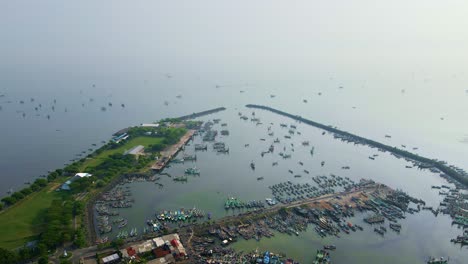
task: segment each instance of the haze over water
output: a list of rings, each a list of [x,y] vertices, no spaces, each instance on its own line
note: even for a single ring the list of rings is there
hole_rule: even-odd
[[[318,1],[237,1],[233,3],[214,1],[172,1],[168,3],[149,1],[134,3],[123,1],[81,1],[77,4],[60,1],[7,1],[0,10],[0,96],[2,133],[0,159],[0,194],[4,196],[9,188],[19,189],[39,175],[60,167],[92,144],[108,139],[119,128],[221,106],[240,109],[247,103],[265,104],[389,144],[419,147],[418,153],[434,158],[442,159],[466,169],[468,129],[468,85],[466,72],[468,68],[467,3],[463,1],[394,1],[378,4],[373,1],[357,1],[325,3]],[[51,109],[54,97],[57,101],[55,113]],[[37,113],[34,109],[40,102],[43,106]],[[393,136],[391,140],[384,140],[385,133]],[[106,112],[99,110],[103,106],[108,107]]]

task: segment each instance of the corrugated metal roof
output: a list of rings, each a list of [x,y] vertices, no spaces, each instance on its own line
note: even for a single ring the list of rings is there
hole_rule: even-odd
[[[102,262],[105,263],[111,262],[119,259],[119,256],[116,252],[115,254],[102,258]]]

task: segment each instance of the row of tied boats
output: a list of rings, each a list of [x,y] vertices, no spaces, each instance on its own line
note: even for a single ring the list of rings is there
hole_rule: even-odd
[[[138,233],[137,228],[132,228],[129,233],[127,230],[122,230],[117,234],[116,238],[121,239],[125,239],[129,237],[134,237],[138,236]]]
[[[201,218],[205,217],[205,212],[202,210],[195,208],[191,208],[193,209],[185,209],[170,211],[165,210],[160,212],[156,214],[156,218],[160,221],[165,221],[174,222],[185,221],[190,219]]]
[[[235,197],[230,197],[225,200],[225,202],[224,206],[226,210],[232,209],[251,208],[264,208],[265,206],[264,202],[255,200],[244,202],[239,199]],[[268,198],[264,199],[268,205],[272,206],[276,204],[277,203],[274,199]]]

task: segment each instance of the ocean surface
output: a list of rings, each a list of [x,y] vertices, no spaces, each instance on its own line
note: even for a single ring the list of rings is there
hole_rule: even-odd
[[[52,79],[35,76],[20,77],[7,76],[0,81],[0,106],[0,118],[2,129],[0,160],[1,176],[0,193],[3,197],[10,188],[14,191],[23,187],[25,182],[30,182],[51,170],[62,167],[79,153],[110,139],[111,134],[122,128],[158,120],[162,118],[179,116],[220,106],[224,106],[231,110],[242,111],[245,104],[251,103],[267,105],[292,113],[394,146],[405,145],[409,148],[418,147],[417,153],[427,157],[439,159],[466,169],[465,157],[468,153],[468,115],[468,98],[463,89],[446,89],[435,90],[429,95],[424,92],[425,82],[411,81],[415,85],[403,93],[398,89],[389,86],[383,78],[366,83],[376,89],[368,90],[361,87],[362,81],[345,80],[339,81],[325,77],[321,80],[304,82],[279,80],[263,81],[205,81],[194,75],[171,75],[169,79],[164,73],[159,75],[130,79],[126,76],[93,78],[89,77],[56,76]],[[384,138],[386,134],[392,135],[391,139]],[[303,103],[303,99],[307,99],[309,103]],[[104,112],[100,107],[107,107]],[[271,93],[277,97],[271,98]],[[180,99],[175,97],[182,94]]]

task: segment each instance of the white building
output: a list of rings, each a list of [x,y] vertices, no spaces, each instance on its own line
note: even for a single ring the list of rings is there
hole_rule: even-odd
[[[92,174],[86,173],[76,173],[73,177],[66,181],[60,188],[60,190],[64,190],[68,191],[72,188],[70,188],[70,184],[74,181],[81,178],[90,177],[92,176]]]

